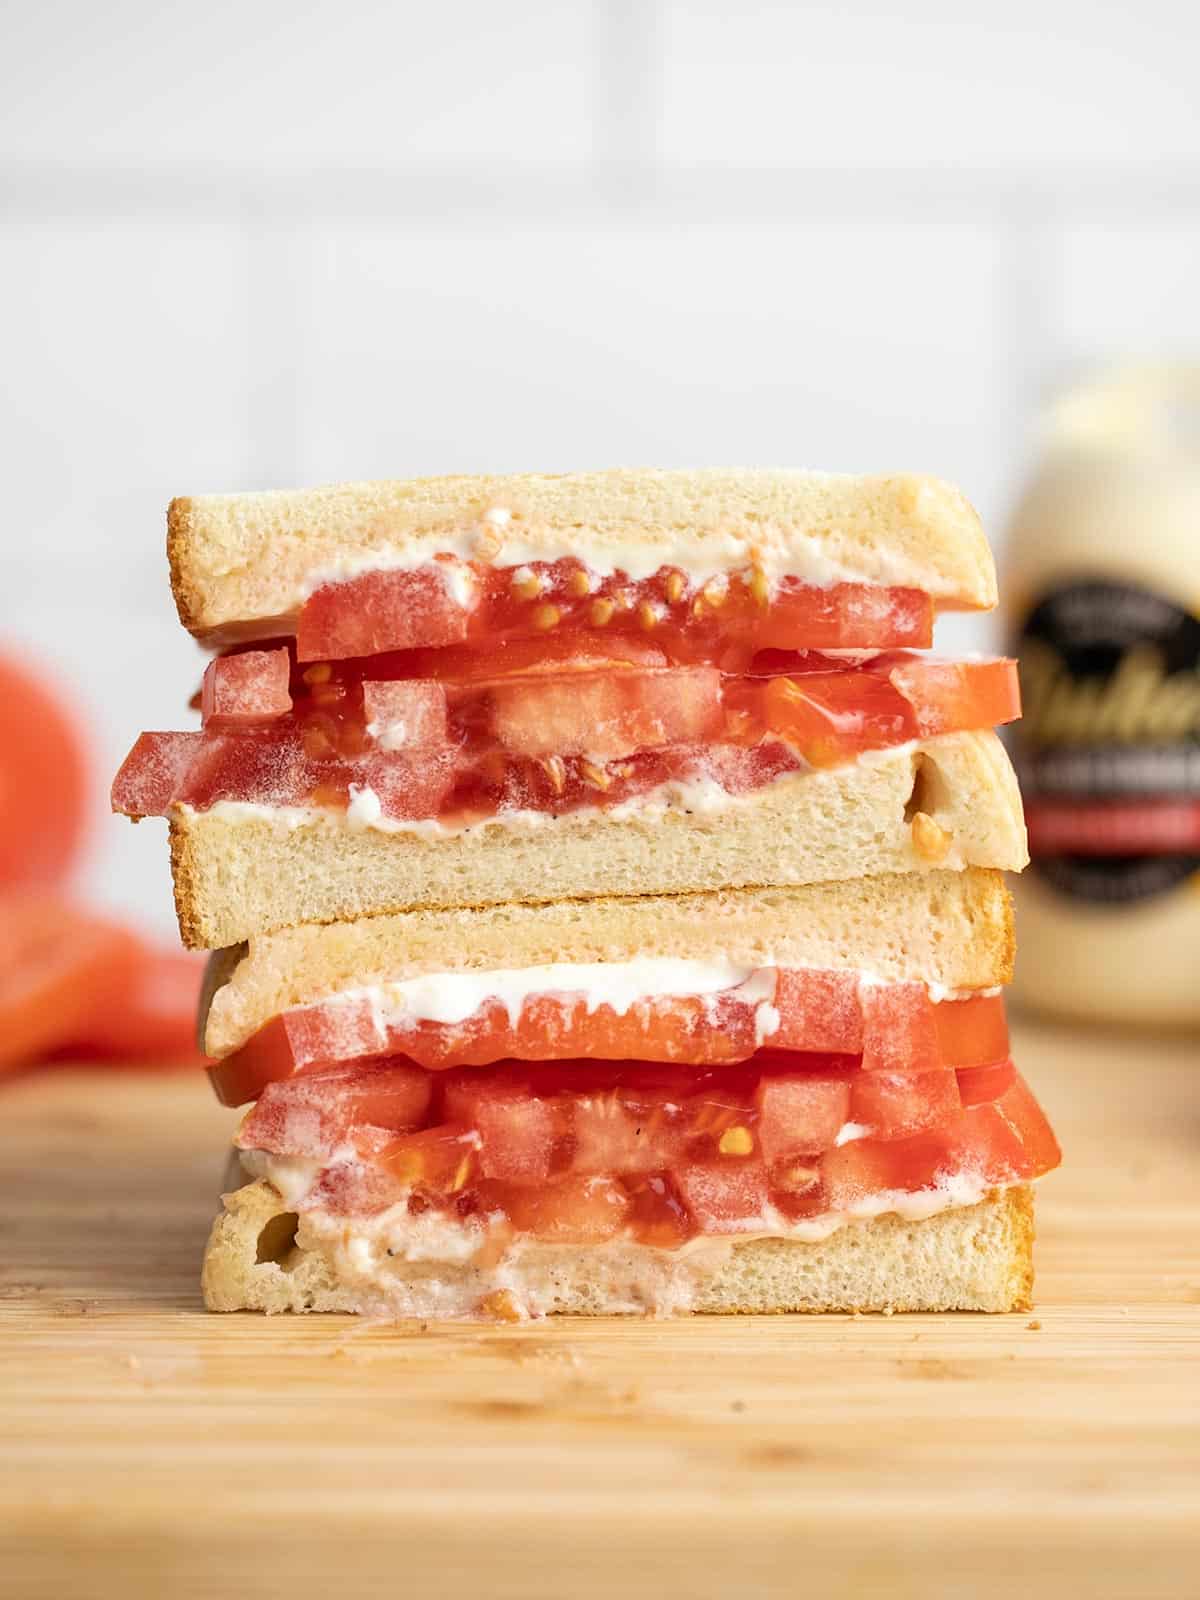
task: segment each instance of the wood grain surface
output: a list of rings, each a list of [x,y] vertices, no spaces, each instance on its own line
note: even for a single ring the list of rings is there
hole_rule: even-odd
[[[13,1596],[476,1596],[874,1596],[1190,1596],[1200,1585],[1200,1045],[1023,1027],[1018,1056],[1060,1130],[1067,1164],[1040,1187],[1038,1307],[1032,1316],[546,1322],[518,1327],[371,1326],[348,1319],[205,1315],[196,1279],[233,1116],[216,1108],[199,1078],[56,1072],[6,1083],[0,1097],[0,1593]]]

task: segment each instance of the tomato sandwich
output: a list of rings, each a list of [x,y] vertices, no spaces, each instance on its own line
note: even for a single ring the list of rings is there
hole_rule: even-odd
[[[553,478],[457,479],[176,501],[170,515],[171,572],[181,617],[199,638],[222,646],[204,678],[200,729],[144,733],[118,775],[113,803],[130,816],[167,815],[181,931],[193,947],[227,946],[259,930],[429,906],[711,890],[743,884],[802,883],[941,866],[1019,868],[1026,847],[1016,784],[992,729],[1018,713],[1014,663],[928,658],[934,610],[990,606],[995,576],[977,518],[959,494],[929,479],[848,479],[800,473],[659,472]]]
[[[196,699],[199,728],[142,734],[114,782],[115,810],[166,817],[183,940],[213,951],[199,1025],[215,1095],[244,1112],[235,1139],[236,1178],[211,1233],[202,1284],[212,1310],[329,1310],[418,1318],[652,1312],[1016,1309],[1030,1302],[1033,1181],[1059,1161],[1054,1135],[1012,1061],[1002,995],[1014,961],[1011,913],[1001,874],[1026,860],[1020,796],[993,727],[1020,714],[1013,662],[930,654],[936,612],[993,605],[995,574],[977,517],[957,492],[934,480],[767,472],[629,472],[554,477],[456,478],[175,501],[168,517],[172,582],[181,621],[214,652]]]

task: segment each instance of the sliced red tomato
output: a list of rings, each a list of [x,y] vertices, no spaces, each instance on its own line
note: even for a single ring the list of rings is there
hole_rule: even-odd
[[[235,1107],[257,1098],[268,1084],[313,1067],[349,1062],[384,1054],[387,1046],[380,1036],[371,1005],[367,999],[356,999],[332,1005],[317,1005],[293,1009],[273,1019],[238,1052],[209,1066],[209,1076],[220,1103]]]
[[[380,802],[382,814],[400,820],[437,817],[452,786],[457,752],[453,747],[347,755],[339,745],[340,731],[330,718],[311,717],[301,726],[291,723],[271,734],[142,733],[117,775],[112,790],[112,809],[133,816],[166,815],[174,804],[187,804],[204,811],[222,799],[274,806],[329,805],[346,808],[356,791],[370,789]]]
[[[364,1126],[397,1130],[418,1129],[425,1120],[432,1098],[432,1079],[420,1068],[391,1063],[373,1068],[354,1067],[309,1074],[267,1085],[252,1111],[244,1119],[235,1141],[240,1147],[308,1157],[328,1157]]]
[[[759,1117],[757,1132],[763,1158],[770,1165],[814,1155],[832,1146],[843,1126],[850,1118],[851,1084],[860,1074],[855,1072],[829,1074],[815,1073],[780,1074],[763,1077],[757,1090],[756,1101]]]
[[[784,1050],[819,1051],[858,1054],[862,1051],[863,1031],[863,1013],[860,995],[860,975],[854,971],[814,969],[778,969],[774,1005],[779,1017],[779,1025],[770,1038],[772,1047]]]
[[[768,1197],[767,1176],[761,1161],[729,1159],[715,1162],[694,1162],[672,1170],[670,1177],[691,1219],[694,1232],[714,1235],[752,1231],[762,1228]]]
[[[223,800],[279,806],[345,807],[368,788],[383,817],[399,821],[451,817],[469,822],[512,809],[562,814],[583,805],[616,806],[667,783],[714,782],[732,795],[753,791],[785,773],[850,761],[863,752],[918,736],[922,664],[897,655],[878,660],[901,663],[916,707],[893,686],[878,663],[766,678],[721,674],[712,666],[664,668],[631,661],[585,670],[578,653],[506,663],[501,648],[488,658],[492,670],[458,679],[402,676],[398,657],[319,663],[292,676],[293,712],[266,722],[269,693],[240,681],[266,662],[281,696],[285,652],[281,649],[221,657],[206,675],[208,724],[201,733],[145,733],[128,756],[113,786],[113,808],[136,816],[166,813],[174,803],[203,809]],[[996,663],[934,664],[933,691],[937,726],[980,727],[997,706],[971,699],[970,684],[993,673]],[[953,668],[960,691],[953,705],[941,679]]]
[[[639,1178],[625,1180],[623,1184],[630,1198],[629,1230],[640,1242],[665,1249],[675,1249],[694,1234],[694,1226],[682,1199],[670,1178],[664,1173],[651,1173]]]
[[[0,889],[34,886],[56,887],[66,882],[78,861],[85,834],[88,803],[88,774],[82,730],[47,674],[5,652],[0,652]]]
[[[202,726],[216,730],[237,730],[278,720],[292,709],[292,699],[289,689],[291,662],[289,651],[282,647],[272,650],[245,650],[217,657],[206,667],[201,690]]]
[[[839,1146],[821,1158],[821,1193],[808,1202],[816,1210],[853,1210],[882,1191],[916,1192],[936,1187],[940,1179],[964,1172],[979,1179],[984,1185],[997,1186],[1036,1178],[1060,1163],[1061,1152],[1044,1114],[1019,1075],[1008,1090],[996,1101],[972,1105],[943,1126],[912,1138],[883,1141],[866,1139]]]
[[[512,1065],[457,1071],[443,1078],[443,1113],[449,1120],[479,1129],[482,1141],[480,1169],[485,1177],[518,1182],[542,1181],[553,1173],[568,1170],[584,1175],[617,1171],[641,1172],[651,1160],[662,1166],[668,1153],[688,1149],[723,1153],[733,1127],[748,1139],[754,1077],[610,1062],[575,1062],[517,1072]]]
[[[166,815],[170,807],[182,793],[193,766],[200,758],[206,744],[204,734],[192,732],[146,732],[139,736],[115,777],[111,793],[112,810],[132,816]]]
[[[204,1060],[196,1041],[196,1015],[204,968],[203,958],[182,951],[158,949],[139,941],[137,959],[130,963],[126,980],[108,1004],[91,1008],[78,1033],[58,1049],[58,1054],[82,1060],[100,1059],[132,1063],[160,1063],[164,1065],[198,1065]]]
[[[1001,658],[966,661],[933,661],[902,655],[882,655],[860,668],[772,676],[765,683],[761,713],[765,726],[800,750],[813,767],[832,767],[853,759],[863,751],[954,731],[987,728],[1014,720],[1021,714],[1015,661]]]
[[[468,637],[470,620],[479,598],[478,585],[460,562],[448,560],[412,570],[374,571],[317,588],[301,609],[297,632],[297,658],[302,661],[373,655],[381,652],[460,643]],[[456,579],[464,580],[456,593]]]
[[[966,1107],[992,1102],[1001,1098],[1014,1083],[1016,1076],[1015,1066],[1010,1058],[995,1063],[958,1070],[957,1076],[961,1104]]]
[[[975,1105],[964,1114],[962,1139],[955,1153],[965,1167],[974,1156],[980,1159],[982,1168],[990,1181],[1005,1183],[1037,1177],[1059,1165],[1063,1153],[1044,1112],[1022,1077],[1017,1072],[1012,1086],[993,1102]],[[980,1148],[987,1144],[987,1156],[979,1156]]]
[[[554,632],[531,638],[495,640],[484,649],[474,644],[393,653],[371,658],[369,662],[341,661],[335,663],[335,673],[365,672],[372,678],[433,679],[463,685],[521,676],[589,672],[628,667],[664,668],[669,664],[665,653],[645,640],[605,632],[587,636]]]
[[[924,984],[912,982],[865,985],[861,992],[863,1023],[863,1046],[862,1065],[867,1071],[922,1072],[945,1066],[940,1049],[935,1007]]]
[[[1005,1061],[1011,1052],[1004,999],[1001,994],[979,994],[934,1005],[934,1017],[941,1062],[964,1067]]]
[[[588,1174],[616,1172],[627,1174],[658,1171],[684,1152],[689,1134],[684,1116],[668,1109],[663,1100],[615,1089],[572,1095],[571,1127],[574,1143],[571,1159],[572,1171]]]
[[[762,714],[769,729],[800,750],[812,766],[824,768],[844,764],[866,749],[902,743],[916,735],[912,710],[891,685],[864,671],[844,671],[827,674],[769,678],[763,692]]]
[[[535,1095],[528,1081],[509,1073],[465,1072],[450,1077],[443,1085],[443,1112],[449,1120],[474,1128],[480,1134],[479,1171],[484,1178],[530,1183],[546,1180],[554,1169],[557,1144],[566,1132],[566,1108],[555,1099]]]
[[[429,1069],[486,1065],[511,1058],[526,1061],[576,1060],[681,1062],[700,1065],[749,1060],[760,1048],[758,1006],[731,993],[704,997],[674,996],[637,1004],[621,1014],[604,1005],[591,1009],[585,999],[550,993],[529,998],[513,1024],[506,1005],[491,999],[461,1024],[394,1022],[382,1031],[372,1007],[365,999],[336,999],[291,1010],[272,1020],[236,1052],[209,1067],[210,1078],[221,1103],[236,1106],[256,1097],[266,1083],[321,1065],[400,1054]],[[867,1069],[897,1072],[980,1065],[1007,1058],[1008,1044],[1002,998],[993,995],[933,1004],[921,986],[875,985],[860,992],[857,973],[784,968],[778,972],[774,1005],[780,1023],[771,1036],[771,1053],[860,1056]],[[869,1045],[864,1031],[864,1007],[871,1014]]]
[[[752,570],[696,588],[680,570],[665,567],[648,579],[633,581],[621,572],[601,579],[575,559],[498,569],[446,557],[414,570],[379,570],[321,586],[304,602],[297,627],[297,653],[300,660],[332,659],[425,647],[531,638],[552,634],[583,638],[644,632],[674,660],[696,660],[698,648],[739,643],[748,651],[766,648],[925,648],[931,641],[933,606],[929,597],[915,590],[849,583],[820,588],[787,576],[773,587]]]
[[[441,1194],[458,1194],[479,1176],[480,1133],[467,1126],[446,1123],[416,1133],[408,1134],[388,1143],[376,1158],[379,1166],[398,1184]]]
[[[489,1198],[506,1212],[509,1222],[519,1232],[532,1234],[548,1242],[568,1244],[595,1244],[611,1239],[624,1230],[631,1208],[630,1197],[621,1183],[612,1178],[567,1176],[546,1184],[526,1185],[513,1183],[485,1191],[485,1206]]]
[[[876,670],[887,670],[889,683],[911,706],[917,735],[927,737],[967,728],[982,728],[1009,723],[1019,718],[1021,711],[1017,661],[1005,658],[963,661],[904,658],[894,663],[886,656],[876,664]]]
[[[956,1074],[867,1074],[830,1065],[814,1070],[808,1083],[771,1062],[713,1072],[617,1063],[579,1063],[572,1072],[562,1068],[465,1070],[440,1081],[408,1065],[314,1074],[268,1090],[239,1133],[240,1146],[327,1160],[309,1202],[346,1210],[370,1210],[409,1197],[410,1209],[447,1206],[452,1217],[505,1214],[510,1228],[564,1241],[600,1240],[627,1229],[644,1242],[671,1247],[698,1233],[737,1233],[768,1225],[772,1207],[794,1218],[877,1209],[881,1195],[927,1191],[954,1177],[972,1177],[984,1188],[1032,1179],[1058,1163],[1060,1151],[1043,1114],[1019,1077],[990,1066]],[[839,1144],[837,1121],[848,1110],[859,1125],[853,1138]]]
[[[616,759],[642,749],[703,742],[720,734],[722,726],[720,675],[714,667],[632,671],[624,670],[501,680],[490,685],[492,733],[506,750],[523,757],[586,755],[595,760]]]
[[[374,681],[365,679],[362,686],[364,716],[367,726],[379,729],[374,736],[384,749],[391,750],[410,747],[445,746],[448,740],[446,691],[444,685],[435,681],[409,680]]]
[[[932,642],[934,606],[931,598],[917,590],[848,583],[831,585],[828,589],[815,589],[795,579],[783,579],[768,608],[767,617],[755,633],[755,648],[823,650],[850,648],[927,648]]]
[[[0,896],[0,1070],[32,1062],[85,1035],[93,1018],[110,1010],[130,991],[142,952],[140,941],[130,931],[42,892],[10,891]]]
[[[958,1079],[953,1070],[943,1069],[929,1072],[911,1071],[894,1072],[882,1071],[862,1072],[855,1074],[850,1094],[849,1120],[868,1130],[871,1138],[885,1140],[906,1138],[949,1121],[961,1108]]]

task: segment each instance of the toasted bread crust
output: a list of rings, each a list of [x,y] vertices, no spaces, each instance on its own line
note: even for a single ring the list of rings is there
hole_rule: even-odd
[[[498,567],[571,555],[617,565],[621,551],[661,552],[663,562],[706,563],[712,571],[737,571],[761,554],[777,571],[919,588],[947,608],[987,608],[995,604],[995,570],[977,515],[958,490],[936,479],[914,475],[868,477],[762,470],[616,470],[556,476],[460,477],[335,485],[307,490],[177,498],[169,506],[167,546],[176,603],[183,625],[202,638],[246,637],[247,626],[285,618],[296,612],[313,577],[346,560],[419,564],[444,551]]]
[[[192,499],[176,497],[168,506],[166,547],[171,587],[179,618],[184,627],[193,630],[203,609],[203,595],[193,574],[193,562],[190,554],[198,542],[198,537],[193,531]]]
[[[352,829],[339,814],[317,814],[302,824],[268,812],[192,812],[179,807],[171,819],[171,854],[181,934],[192,948],[217,948],[297,923],[338,921],[409,909],[705,892],[728,887],[781,886],[972,866],[1019,870],[1027,859],[1019,791],[1007,757],[992,732],[943,735],[840,768],[785,777],[715,812],[623,810],[619,818],[595,808],[529,826],[488,824],[440,837]],[[935,862],[922,855],[913,833],[915,805],[949,836],[948,852]]]
[[[622,962],[666,956],[702,961],[723,960],[747,967],[766,965],[864,970],[888,981],[916,980],[949,989],[988,988],[1011,981],[1013,946],[1011,901],[999,872],[970,868],[960,873],[901,874],[800,888],[728,890],[692,896],[659,896],[399,913],[327,925],[303,925],[264,935],[214,956],[204,1048],[213,1056],[227,1055],[282,1011],[361,986],[401,981],[423,973],[531,968],[561,962]]]
[[[893,1215],[847,1225],[817,1244],[773,1237],[737,1242],[705,1267],[643,1246],[624,1246],[616,1263],[609,1247],[533,1246],[522,1262],[520,1289],[537,1310],[564,1315],[602,1315],[648,1309],[630,1301],[628,1279],[648,1266],[669,1291],[673,1280],[686,1292],[681,1307],[705,1314],[964,1311],[999,1312],[1028,1310],[1032,1304],[1034,1223],[1032,1189],[1021,1185],[990,1195],[977,1205],[945,1211],[916,1223]],[[399,1305],[421,1311],[419,1279],[409,1285],[400,1266],[389,1286],[369,1288],[340,1274],[335,1258],[308,1242],[303,1220],[288,1212],[273,1186],[261,1179],[227,1195],[211,1232],[201,1277],[205,1304],[212,1311],[306,1312],[313,1311],[388,1313]],[[435,1270],[450,1284],[471,1286],[473,1268],[444,1264]]]

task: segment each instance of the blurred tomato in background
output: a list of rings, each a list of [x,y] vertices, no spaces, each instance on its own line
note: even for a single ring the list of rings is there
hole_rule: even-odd
[[[0,1073],[55,1059],[104,1063],[195,1063],[201,1059],[194,1043],[194,1019],[203,966],[202,959],[164,946],[116,920],[90,911],[72,891],[90,835],[107,812],[104,790],[90,766],[85,730],[67,691],[44,664],[0,646]]]

